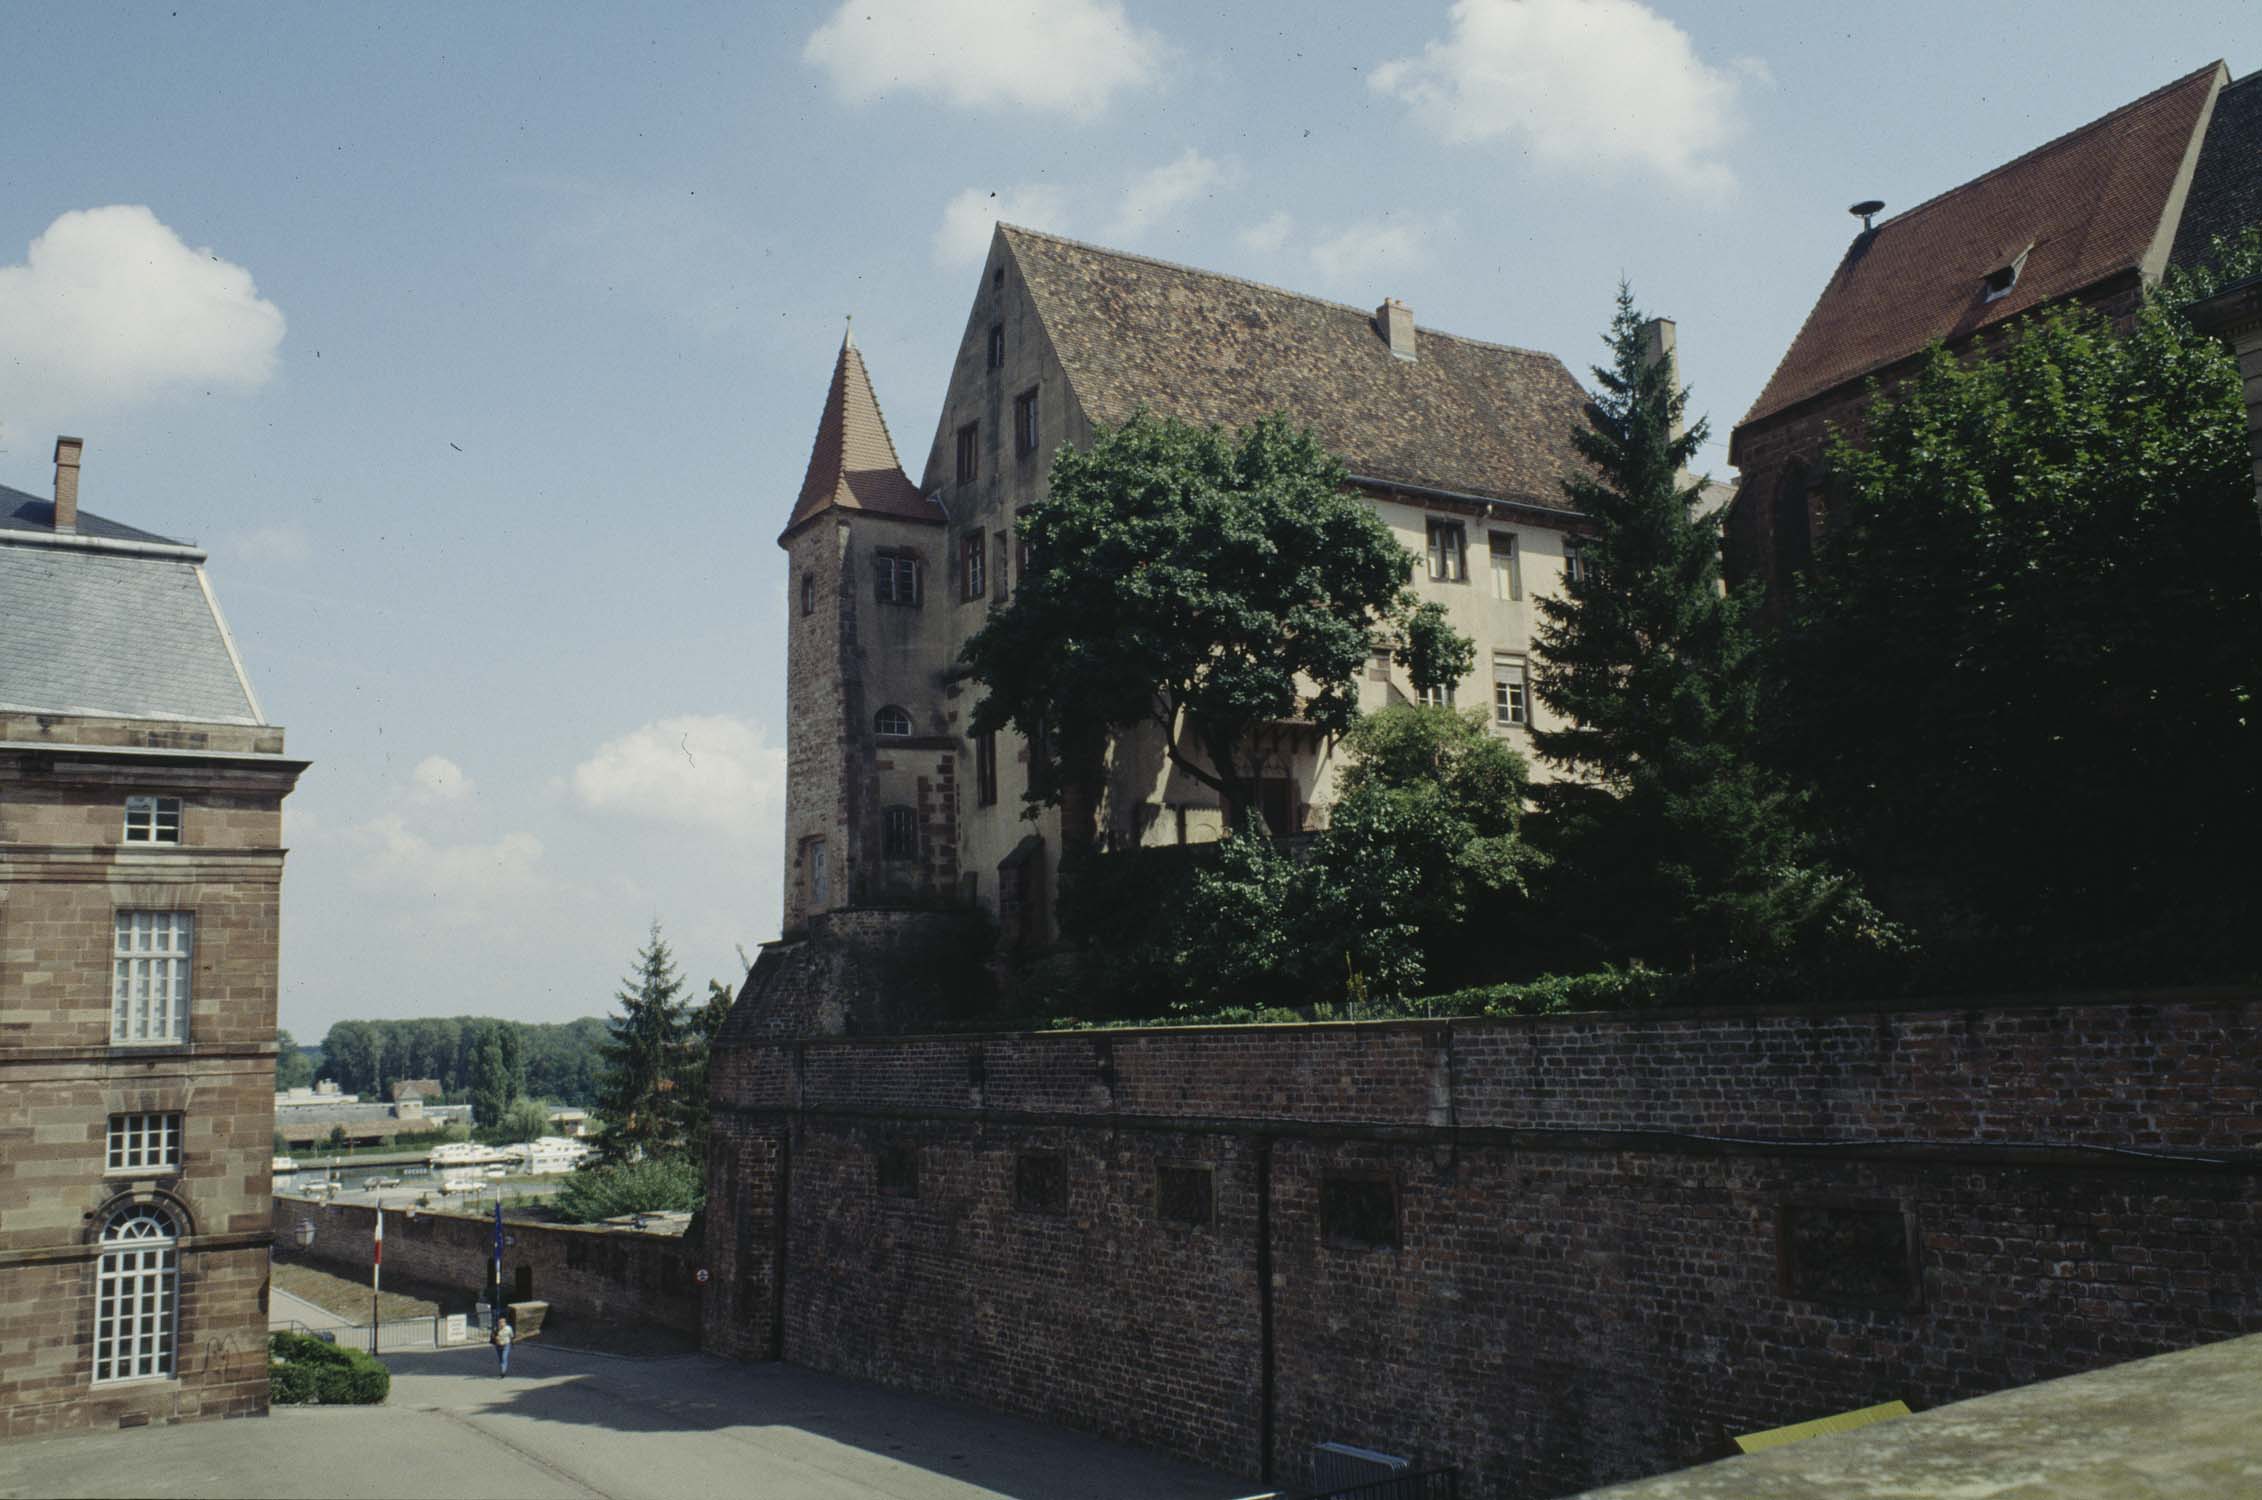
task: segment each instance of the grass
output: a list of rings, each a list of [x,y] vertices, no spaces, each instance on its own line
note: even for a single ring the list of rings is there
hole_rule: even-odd
[[[299,1261],[278,1261],[272,1271],[272,1287],[300,1298],[338,1316],[366,1324],[370,1309],[370,1289],[366,1279],[348,1276]],[[437,1300],[404,1291],[384,1290],[379,1295],[378,1309],[381,1322],[436,1315],[441,1310]]]

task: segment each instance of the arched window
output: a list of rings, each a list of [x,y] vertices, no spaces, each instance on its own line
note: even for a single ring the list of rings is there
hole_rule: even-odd
[[[101,1382],[173,1376],[177,1309],[177,1225],[164,1209],[151,1205],[133,1205],[116,1212],[103,1229],[98,1275],[94,1353],[94,1381]]]
[[[881,707],[876,716],[875,725],[876,733],[882,736],[906,737],[914,733],[911,718],[905,710],[895,705]]]

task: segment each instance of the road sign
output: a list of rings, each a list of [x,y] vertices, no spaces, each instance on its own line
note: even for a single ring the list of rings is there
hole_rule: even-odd
[[[709,1280],[709,1272],[707,1268],[701,1267],[696,1270],[695,1275],[695,1279],[698,1284],[705,1285]]]

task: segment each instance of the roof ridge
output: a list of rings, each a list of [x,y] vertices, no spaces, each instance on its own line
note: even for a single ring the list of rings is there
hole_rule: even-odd
[[[2043,153],[2102,128],[2122,116],[2137,110],[2217,69],[2228,71],[2226,62],[2218,58],[2098,117],[2049,139],[2022,154],[1962,183],[1942,191],[1879,223],[1874,233],[1910,219],[2014,169]]]
[[[1221,272],[1137,252],[1127,251],[1067,236],[1000,221],[997,228],[1001,233],[1040,239],[1123,260],[1134,261],[1215,281],[1231,283],[1354,314],[1372,321],[1374,310],[1230,273]],[[1447,331],[1417,322],[1415,327],[1425,336],[1450,339],[1459,343],[1537,357],[1560,363],[1560,357],[1549,352]]]

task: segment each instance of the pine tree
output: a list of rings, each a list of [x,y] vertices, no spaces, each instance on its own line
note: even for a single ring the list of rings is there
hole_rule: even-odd
[[[1758,641],[1748,622],[1753,599],[1721,589],[1719,522],[1697,512],[1704,483],[1685,468],[1707,437],[1702,419],[1675,435],[1688,398],[1665,363],[1648,358],[1643,317],[1622,283],[1609,336],[1610,364],[1593,370],[1600,392],[1574,442],[1593,472],[1564,483],[1568,499],[1595,525],[1561,597],[1540,597],[1535,686],[1539,698],[1570,724],[1533,735],[1539,755],[1568,776],[1541,790],[1557,909],[1591,935],[1604,959],[1638,958],[1677,966],[1783,948],[1827,905],[1836,885],[1804,869],[1811,856],[1798,828],[1799,796],[1760,769],[1753,755],[1761,682]]]
[[[614,1162],[673,1154],[684,1149],[685,1095],[680,1088],[686,1057],[683,983],[656,920],[629,976],[616,996],[620,1014],[610,1017],[596,1111],[606,1128],[597,1148],[602,1160]]]

